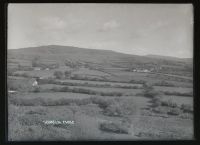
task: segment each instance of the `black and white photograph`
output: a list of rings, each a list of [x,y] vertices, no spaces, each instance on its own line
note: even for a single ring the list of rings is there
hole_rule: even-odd
[[[194,22],[193,5],[188,3],[184,4],[128,3],[9,3],[7,14],[7,71],[8,141],[100,141],[174,140],[194,140],[193,93],[193,28]]]

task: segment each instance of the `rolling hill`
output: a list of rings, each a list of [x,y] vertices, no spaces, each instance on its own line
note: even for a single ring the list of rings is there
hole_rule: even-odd
[[[128,66],[136,64],[138,65],[143,64],[152,64],[156,65],[158,64],[160,65],[164,63],[174,65],[187,62],[187,63],[191,64],[191,61],[188,59],[183,59],[171,57],[166,57],[154,55],[141,56],[135,55],[125,54],[109,50],[105,50],[89,49],[70,46],[48,45],[47,46],[31,47],[27,48],[13,49],[9,49],[8,52],[8,58],[20,59],[27,60],[33,60],[34,58],[39,56],[42,59],[55,60],[53,61],[63,62],[64,60],[88,62],[102,64],[112,64],[117,65]]]

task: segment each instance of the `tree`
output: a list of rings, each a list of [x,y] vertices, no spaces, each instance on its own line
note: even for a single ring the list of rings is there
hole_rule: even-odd
[[[72,72],[70,71],[65,71],[65,77],[68,78],[70,77]]]
[[[57,79],[62,79],[64,77],[64,73],[61,71],[56,71],[55,70],[54,75]]]
[[[40,57],[38,55],[36,58],[35,56],[33,60],[32,61],[32,67],[37,67],[39,62]]]
[[[145,97],[153,98],[159,95],[160,94],[156,91],[154,89],[152,85],[145,83],[143,85],[144,91],[143,92]]]

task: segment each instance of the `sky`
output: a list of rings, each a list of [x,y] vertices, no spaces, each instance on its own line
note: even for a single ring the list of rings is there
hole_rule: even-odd
[[[8,4],[8,49],[14,49],[47,45],[55,45],[74,46],[83,48],[98,49],[111,50],[128,54],[141,55],[146,55],[151,54],[158,55],[171,56],[183,58],[191,58],[193,55],[193,9],[192,4],[94,4],[90,3],[90,4],[52,4]]]

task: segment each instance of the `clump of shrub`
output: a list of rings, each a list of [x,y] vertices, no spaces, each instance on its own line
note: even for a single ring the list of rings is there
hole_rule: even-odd
[[[119,117],[120,117],[133,114],[134,113],[136,109],[133,102],[129,100],[121,100],[118,98],[117,100],[116,98],[108,99],[97,97],[93,97],[91,98],[90,98],[92,103],[95,104],[96,104],[103,110],[103,114],[108,116]]]
[[[128,134],[129,132],[127,127],[119,123],[111,122],[104,122],[100,124],[99,127],[100,130],[107,132],[121,134]]]
[[[161,100],[160,96],[154,96],[156,97],[152,98],[151,103],[152,101],[152,107],[157,107],[161,105]]]
[[[187,104],[183,104],[182,103],[181,108],[185,113],[193,113],[193,109],[192,105]]]
[[[173,108],[175,108],[179,106],[175,103],[177,102],[173,102],[172,99],[167,99],[169,100],[163,101],[165,100],[161,101],[161,106],[165,106]]]
[[[178,115],[182,113],[181,109],[179,108],[170,108],[168,112],[166,113],[169,115]]]
[[[179,115],[180,118],[185,119],[193,119],[193,114],[189,113],[183,113]]]
[[[162,114],[167,114],[168,110],[168,107],[165,107],[159,106],[154,108],[151,110],[155,113]]]
[[[64,73],[61,71],[56,71],[55,70],[54,75],[57,79],[61,79],[64,78]]]
[[[104,110],[105,109],[109,106],[110,106],[112,102],[111,101],[111,100],[106,99],[98,97],[92,97],[90,98],[93,104],[97,104],[100,108]]]
[[[114,103],[110,105],[106,108],[105,107],[104,113],[105,115],[110,116],[122,116],[123,114],[123,113],[122,109],[120,105],[116,103]]]
[[[41,88],[39,86],[35,86],[32,91],[32,92],[37,93],[37,92],[41,92]]]
[[[65,78],[70,78],[70,77],[72,73],[71,71],[66,71],[64,72]]]
[[[143,94],[144,96],[149,98],[153,98],[159,95],[160,94],[156,91],[154,89],[152,85],[146,83],[144,84],[143,85],[143,90],[144,88]]]
[[[127,100],[113,99],[111,103],[103,110],[104,115],[116,117],[121,117],[129,115],[132,115],[135,111],[136,113],[136,108],[134,104],[135,103],[130,100]]]

